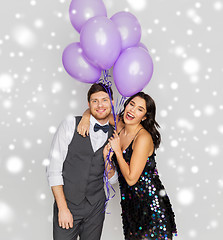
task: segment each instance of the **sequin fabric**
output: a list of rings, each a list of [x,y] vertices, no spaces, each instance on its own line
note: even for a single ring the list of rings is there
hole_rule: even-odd
[[[121,198],[122,218],[125,240],[137,240],[154,239],[158,240],[163,239],[172,239],[173,234],[177,235],[177,232],[174,217],[174,213],[168,196],[159,178],[156,166],[155,157],[155,153],[147,159],[146,165],[137,183],[130,187],[125,180],[119,168],[115,154],[113,156],[113,160],[118,172],[119,178],[119,183]],[[132,141],[128,148],[123,152],[123,156],[127,163],[130,163],[132,152]]]

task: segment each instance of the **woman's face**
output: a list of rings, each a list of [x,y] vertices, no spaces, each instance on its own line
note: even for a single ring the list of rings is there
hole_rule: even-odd
[[[125,124],[136,124],[141,122],[141,121],[146,119],[145,115],[147,111],[146,108],[146,103],[144,99],[138,96],[136,96],[128,103],[125,109],[123,117]]]

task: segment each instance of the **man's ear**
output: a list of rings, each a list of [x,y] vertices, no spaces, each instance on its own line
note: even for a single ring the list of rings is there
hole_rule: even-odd
[[[112,103],[114,107],[114,100],[112,100]]]
[[[88,101],[88,106],[90,109],[90,103]]]

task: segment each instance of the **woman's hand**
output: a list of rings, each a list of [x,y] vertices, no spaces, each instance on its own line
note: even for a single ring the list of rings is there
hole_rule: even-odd
[[[90,123],[90,119],[89,116],[87,116],[83,115],[77,127],[77,132],[84,137],[88,136],[89,134]]]
[[[111,147],[116,154],[116,155],[122,153],[121,149],[120,140],[120,139],[116,131],[114,131],[114,133],[112,137],[108,140]]]

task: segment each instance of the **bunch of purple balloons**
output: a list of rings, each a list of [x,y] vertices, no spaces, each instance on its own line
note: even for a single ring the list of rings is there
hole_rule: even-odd
[[[72,0],[69,11],[70,20],[73,26],[80,34],[80,42],[72,43],[65,48],[62,58],[64,67],[69,74],[74,78],[79,81],[87,83],[94,83],[99,80],[102,70],[109,70],[113,65],[113,76],[115,84],[120,94],[125,97],[128,97],[142,90],[149,82],[152,76],[153,70],[153,63],[148,51],[144,44],[140,43],[141,35],[141,27],[136,17],[131,13],[122,11],[115,14],[109,19],[107,16],[107,12],[104,4],[102,0]]]

